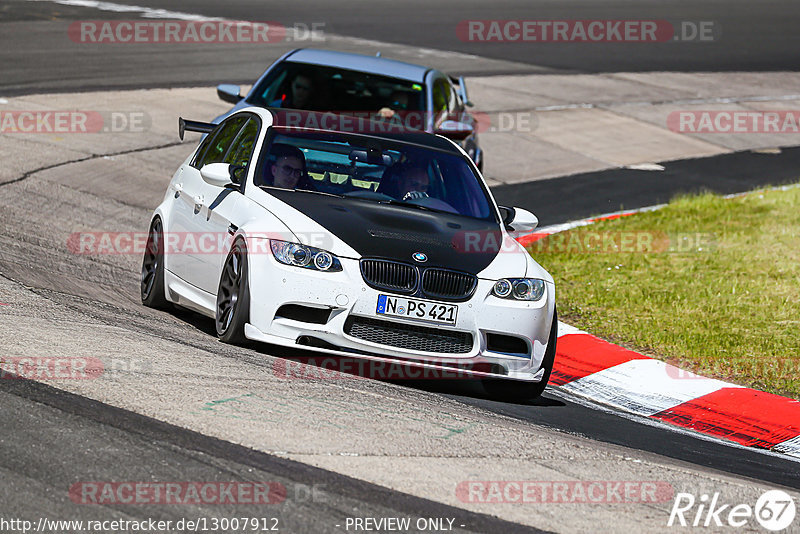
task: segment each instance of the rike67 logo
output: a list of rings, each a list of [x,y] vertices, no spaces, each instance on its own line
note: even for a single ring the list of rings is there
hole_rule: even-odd
[[[691,493],[677,493],[668,521],[667,526],[715,527],[752,528],[754,518],[761,527],[770,531],[781,531],[792,525],[796,515],[796,505],[793,498],[786,492],[779,490],[770,490],[761,495],[756,502],[754,507],[749,504],[733,504],[721,502],[719,491],[712,495],[704,494],[697,498]]]

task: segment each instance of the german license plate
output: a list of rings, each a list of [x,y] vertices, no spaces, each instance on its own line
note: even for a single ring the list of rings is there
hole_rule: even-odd
[[[377,307],[376,311],[378,315],[394,316],[439,324],[456,325],[457,309],[457,305],[448,305],[431,302],[384,295],[379,295],[377,303]]]

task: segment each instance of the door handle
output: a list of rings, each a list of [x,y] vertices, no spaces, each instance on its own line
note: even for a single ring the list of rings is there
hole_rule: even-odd
[[[204,199],[203,195],[196,195],[193,200],[194,200],[194,210],[193,210],[195,215],[199,214],[201,212]]]
[[[175,190],[175,196],[176,198],[180,196],[180,195],[183,190],[183,184],[181,183],[177,183],[173,185],[173,189]]]

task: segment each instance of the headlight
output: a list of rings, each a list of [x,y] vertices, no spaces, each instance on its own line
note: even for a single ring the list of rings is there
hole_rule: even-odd
[[[499,279],[493,287],[492,292],[493,295],[500,298],[530,301],[537,301],[541,299],[545,292],[545,282],[539,279],[523,278]]]
[[[271,251],[276,260],[283,264],[316,270],[329,272],[342,271],[340,260],[334,255],[326,251],[297,243],[293,243],[276,240],[270,240]]]
[[[502,279],[495,283],[493,292],[497,296],[501,298],[505,298],[511,293],[512,289],[512,285],[510,281],[505,279]]]

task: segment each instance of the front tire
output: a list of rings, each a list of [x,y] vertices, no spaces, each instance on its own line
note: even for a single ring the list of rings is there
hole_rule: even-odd
[[[155,216],[150,227],[142,263],[140,286],[141,300],[145,306],[158,309],[165,309],[171,306],[165,295],[164,270],[164,249],[163,226],[160,218]]]
[[[493,398],[498,400],[523,402],[536,399],[544,392],[553,368],[556,352],[558,323],[557,314],[554,309],[553,319],[546,352],[542,362],[545,372],[540,382],[534,383],[521,382],[504,379],[483,379],[482,384],[487,394]]]
[[[215,319],[217,335],[225,343],[239,344],[245,342],[244,328],[249,319],[250,303],[247,252],[244,240],[236,239],[226,260],[223,268],[217,293]]]

